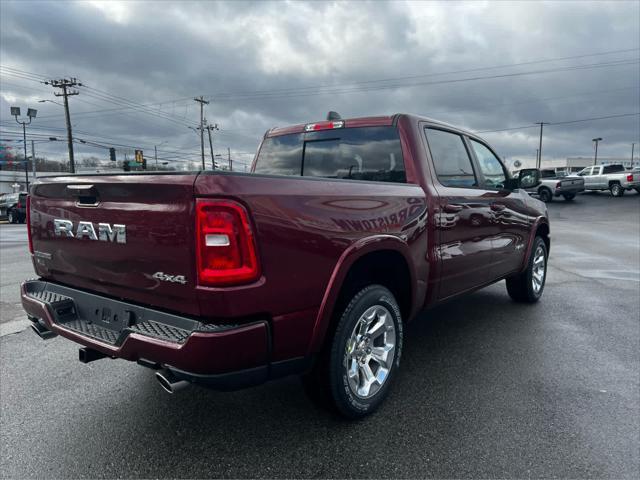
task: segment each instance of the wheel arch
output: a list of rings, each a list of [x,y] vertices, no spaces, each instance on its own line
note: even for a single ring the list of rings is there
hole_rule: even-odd
[[[547,219],[544,217],[540,217],[535,221],[531,231],[532,232],[528,241],[527,248],[523,260],[521,271],[525,270],[527,265],[527,261],[530,257],[533,246],[534,240],[537,236],[541,237],[545,243],[547,249],[547,253],[549,253],[551,244],[550,237],[550,226]]]
[[[416,272],[406,243],[397,237],[390,235],[380,235],[359,240],[343,252],[334,269],[324,294],[315,322],[309,348],[309,353],[315,353],[320,351],[332,326],[336,321],[334,312],[341,307],[347,296],[368,284],[381,284],[390,290],[397,299],[404,322],[410,319],[416,311]]]
[[[545,185],[542,185],[538,187],[538,195],[540,195],[542,191],[546,190],[546,192],[547,190],[552,198],[553,196],[553,192],[550,187],[549,187]]]

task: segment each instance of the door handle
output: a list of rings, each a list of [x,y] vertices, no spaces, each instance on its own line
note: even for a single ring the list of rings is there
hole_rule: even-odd
[[[492,203],[491,205],[490,203],[490,209],[497,212],[505,210],[506,206],[503,204],[496,203]]]
[[[459,212],[464,208],[460,205],[452,204],[445,204],[443,207],[444,212],[449,213],[455,213]]]

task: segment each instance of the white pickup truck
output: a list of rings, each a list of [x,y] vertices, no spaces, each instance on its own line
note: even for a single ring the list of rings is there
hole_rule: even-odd
[[[546,203],[551,202],[553,198],[562,196],[565,200],[570,201],[574,199],[577,193],[583,192],[585,188],[584,181],[581,177],[575,176],[571,176],[559,177],[553,169],[542,169],[540,172],[540,183],[536,188],[526,189],[527,192],[533,195],[537,195],[539,199]]]
[[[584,187],[586,191],[605,190],[609,190],[614,197],[621,197],[626,190],[634,189],[640,194],[640,173],[631,171],[626,171],[623,165],[615,165],[597,165],[585,168],[576,174],[584,179]]]

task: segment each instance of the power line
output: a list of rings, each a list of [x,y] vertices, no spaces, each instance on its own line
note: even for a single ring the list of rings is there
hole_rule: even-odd
[[[367,85],[412,79],[456,74],[521,66],[583,58],[633,52],[640,50],[639,48],[631,48],[600,52],[588,53],[578,55],[540,59],[509,64],[505,64],[452,71],[410,75],[390,78],[352,82],[348,85]],[[258,98],[284,93],[286,97],[296,93],[300,96],[316,95],[337,93],[335,91],[303,93],[307,90],[328,88],[332,89],[339,88],[344,88],[344,86],[321,84],[321,85],[246,92],[215,93],[208,96],[218,98],[239,98],[243,97]],[[35,81],[46,78],[42,75],[6,66],[0,65],[1,68],[8,72],[12,72],[17,75],[22,75],[26,78]],[[596,68],[596,65],[609,66],[625,65],[627,63],[605,62],[606,63],[569,67],[567,69]],[[425,83],[416,83],[405,85],[380,85],[371,89],[357,90],[353,91],[363,91],[421,85]],[[499,78],[503,76],[487,76],[487,77],[451,80],[439,82],[431,82],[427,84],[437,84],[493,78]],[[189,100],[187,97],[155,103],[143,104],[137,104],[138,107],[142,107]],[[522,72],[509,75],[527,75],[541,73],[548,73],[559,70],[552,69],[545,71]],[[106,93],[95,88],[96,92]],[[129,106],[121,109],[133,107]],[[624,62],[624,60],[616,62]]]
[[[510,68],[520,66],[582,58],[608,55],[618,53],[626,53],[638,51],[640,48],[626,49],[584,54],[571,56],[558,57],[522,62],[459,70],[421,74],[417,74],[381,79],[353,82],[349,83],[350,85],[369,84],[428,77],[440,76],[496,69],[501,68]],[[294,90],[301,90],[315,89],[329,87],[335,87],[335,85],[321,84],[320,85],[301,87],[295,89],[287,88],[258,91],[219,93],[211,94],[210,97],[216,97],[228,95],[237,95],[257,93],[265,93],[284,92]]]
[[[603,68],[636,65],[640,62],[637,58],[623,61],[609,62],[585,65],[561,67],[548,69],[481,76],[452,79],[433,81],[424,81],[409,83],[402,83],[364,87],[360,87],[346,88],[338,86],[325,90],[314,92],[299,93],[294,91],[288,93],[235,95],[224,96],[216,95],[212,97],[219,101],[229,100],[276,99],[314,96],[323,95],[334,95],[348,93],[358,93],[421,86],[427,86],[462,83],[494,79],[508,78],[532,75]]]
[[[544,123],[550,125],[560,125],[578,123],[601,120],[606,119],[627,117],[640,115],[640,111],[635,113],[618,114],[596,117],[581,119],[566,121]],[[491,130],[476,131],[475,133],[490,133],[507,131],[524,129],[537,127],[540,123],[535,123],[537,124],[533,124],[507,128]]]

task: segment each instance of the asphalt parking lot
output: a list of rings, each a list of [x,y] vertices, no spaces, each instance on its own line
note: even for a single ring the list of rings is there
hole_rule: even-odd
[[[123,361],[104,360],[85,365],[77,361],[77,345],[59,338],[44,342],[28,331],[18,304],[18,283],[32,276],[24,226],[0,225],[1,294],[3,335],[0,341],[0,472],[2,478],[101,477],[377,477],[639,478],[640,466],[640,195],[631,192],[619,199],[603,193],[581,195],[572,202],[557,200],[550,204],[552,243],[549,275],[543,300],[532,307],[512,304],[502,283],[425,313],[407,328],[402,369],[389,399],[373,417],[349,424],[310,404],[295,377],[243,391],[222,393],[192,387],[170,397],[157,385],[151,371]]]

